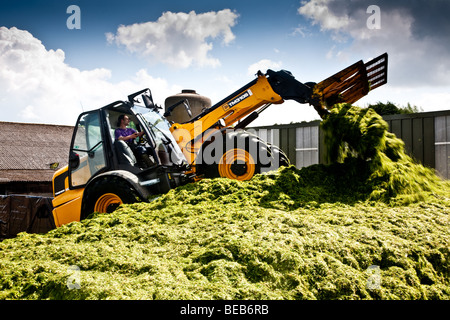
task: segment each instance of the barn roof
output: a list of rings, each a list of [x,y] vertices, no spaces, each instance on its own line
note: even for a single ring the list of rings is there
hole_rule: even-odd
[[[0,121],[0,183],[27,181],[51,181],[53,175],[55,170],[67,165],[68,154],[73,130],[73,126],[3,122]]]

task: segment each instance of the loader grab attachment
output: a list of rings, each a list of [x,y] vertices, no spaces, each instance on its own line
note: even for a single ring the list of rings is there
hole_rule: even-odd
[[[386,83],[387,83],[387,69],[388,55],[385,53],[366,63],[361,60],[318,83],[310,82],[302,83],[296,80],[290,72],[285,70],[278,71],[268,70],[266,74],[268,80],[273,90],[282,97],[283,100],[294,100],[300,103],[310,103],[323,119],[329,113],[328,108],[332,108],[334,104],[344,102],[349,103],[353,103],[369,93],[372,90]]]
[[[352,104],[367,94],[372,90],[387,83],[387,69],[388,55],[385,53],[364,64],[362,60],[348,67],[328,78],[315,85],[313,90],[311,103],[318,112],[321,117],[328,113],[327,109],[340,102],[344,102]]]

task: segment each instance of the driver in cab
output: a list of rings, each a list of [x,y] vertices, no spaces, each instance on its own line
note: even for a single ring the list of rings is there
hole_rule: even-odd
[[[120,115],[118,119],[117,125],[118,127],[115,131],[115,139],[124,141],[129,145],[131,146],[134,139],[138,138],[136,137],[141,137],[144,133],[144,131],[138,132],[132,128],[128,128],[130,121],[129,117],[126,115]]]

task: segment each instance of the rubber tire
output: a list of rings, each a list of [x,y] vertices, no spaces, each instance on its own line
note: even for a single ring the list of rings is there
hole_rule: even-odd
[[[239,131],[233,131],[227,134],[227,133],[223,134],[220,138],[223,142],[219,144],[223,146],[223,151],[221,157],[231,150],[226,147],[230,145],[227,141],[233,140],[233,143],[231,143],[231,146],[238,146],[245,147],[241,150],[244,150],[250,154],[249,149],[249,139],[260,139],[243,130]],[[207,164],[209,165],[202,164],[198,165],[198,173],[203,174],[207,178],[216,178],[221,176],[219,173],[219,166],[218,162],[213,164]],[[256,174],[260,173],[260,166],[258,162],[258,159],[254,159],[256,163],[254,173],[252,177]],[[262,145],[260,141],[258,141],[258,147],[256,148],[261,148]]]
[[[80,219],[81,220],[86,218],[94,212],[94,208],[97,201],[101,197],[106,194],[113,194],[117,196],[121,200],[123,204],[129,204],[134,203],[140,201],[139,198],[134,190],[124,179],[116,177],[106,177],[94,182],[93,185],[88,186],[84,192],[84,196]]]
[[[251,179],[255,174],[259,173],[259,168],[258,164],[251,155],[246,149],[245,149],[232,149],[228,150],[222,155],[221,162],[225,160],[226,155],[233,157],[239,157],[242,161],[242,157],[253,160],[254,164],[253,162],[250,169],[247,165],[247,170],[242,173],[235,173],[232,168],[233,164],[229,165],[221,163],[217,164],[217,169],[220,176],[243,181]]]

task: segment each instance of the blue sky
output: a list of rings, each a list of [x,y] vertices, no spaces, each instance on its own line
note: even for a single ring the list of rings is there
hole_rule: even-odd
[[[427,111],[448,109],[450,101],[450,88],[449,23],[446,14],[450,13],[450,3],[444,0],[410,1],[325,0],[235,1],[145,1],[138,0],[120,1],[60,1],[8,1],[0,3],[0,107],[2,111],[1,121],[73,124],[81,111],[100,107],[140,89],[150,87],[158,103],[163,104],[166,97],[185,88],[194,89],[216,102],[253,79],[256,68],[287,69],[301,82],[318,82],[360,59],[366,61],[385,52],[389,54],[389,75],[388,84],[375,90],[356,104],[363,105],[379,101],[391,101],[403,107],[408,102]],[[282,105],[271,106],[254,125],[297,122],[319,118],[311,106],[287,102]],[[71,14],[65,13],[69,5],[77,5],[81,11],[81,29],[68,29],[66,23]],[[381,20],[379,29],[368,29],[367,20],[372,14],[365,12],[372,3],[379,7]]]

